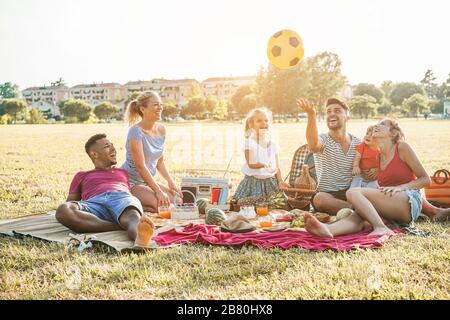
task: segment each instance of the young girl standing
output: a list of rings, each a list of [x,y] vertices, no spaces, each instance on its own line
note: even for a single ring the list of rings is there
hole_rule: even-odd
[[[241,169],[245,176],[240,183],[234,195],[234,199],[237,201],[243,198],[251,196],[255,197],[264,196],[278,192],[282,189],[289,187],[287,183],[283,182],[279,166],[278,155],[279,149],[277,144],[270,139],[270,113],[265,107],[251,110],[245,119],[245,131],[246,139],[244,145],[245,163]]]

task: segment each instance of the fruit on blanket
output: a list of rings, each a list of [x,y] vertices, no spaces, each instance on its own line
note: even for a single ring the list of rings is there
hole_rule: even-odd
[[[308,213],[309,212],[299,209],[294,209],[288,212],[293,216],[294,219],[299,217],[303,216],[304,213]]]
[[[199,212],[199,214],[205,214],[206,212],[206,208],[209,203],[209,200],[204,198],[199,198],[198,200],[197,198],[196,204],[198,208]]]
[[[277,193],[273,193],[268,196],[268,205],[270,209],[277,209],[277,208],[281,209],[286,207],[287,203],[287,197],[284,193],[284,192],[281,191]]]
[[[354,212],[352,209],[348,208],[343,208],[338,211],[336,215],[336,221],[340,220],[350,215]]]
[[[290,226],[292,228],[303,228],[305,227],[305,223],[303,215],[301,215],[299,216],[294,218],[291,223]]]
[[[317,213],[313,213],[313,216],[318,220],[323,223],[329,223],[331,219],[330,220],[331,216],[325,213],[315,212]]]
[[[221,210],[217,208],[212,208],[207,211],[205,219],[205,223],[209,225],[219,225],[227,218],[224,212]]]
[[[288,214],[284,214],[286,215],[281,215],[276,218],[276,222],[291,222],[293,219],[292,215]]]

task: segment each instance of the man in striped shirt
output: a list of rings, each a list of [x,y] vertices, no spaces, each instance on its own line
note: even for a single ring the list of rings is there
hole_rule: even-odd
[[[319,135],[317,127],[316,114],[316,108],[308,101],[304,99],[297,100],[297,104],[307,113],[308,117],[306,136],[309,148],[314,154],[314,158],[318,182],[317,193],[312,200],[312,205],[318,211],[325,212],[335,215],[341,208],[351,208],[351,204],[346,201],[346,192],[350,186],[352,178],[352,164],[356,154],[355,148],[361,141],[356,137],[346,132],[346,124],[349,118],[349,111],[347,105],[341,100],[334,98],[329,98],[326,104],[326,122],[329,129],[328,133]],[[369,172],[362,173],[366,180],[376,180],[376,169]]]

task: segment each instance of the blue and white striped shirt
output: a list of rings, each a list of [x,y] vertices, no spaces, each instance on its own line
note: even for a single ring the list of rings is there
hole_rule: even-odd
[[[333,192],[348,189],[351,183],[353,162],[356,155],[355,146],[361,142],[360,139],[350,134],[351,140],[351,144],[347,153],[345,155],[340,144],[333,140],[331,136],[328,134],[320,134],[319,137],[323,143],[323,147],[320,153],[314,153],[314,159],[318,182],[317,190],[321,192]]]

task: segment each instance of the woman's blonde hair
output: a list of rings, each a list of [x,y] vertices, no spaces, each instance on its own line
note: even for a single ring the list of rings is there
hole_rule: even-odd
[[[400,141],[404,141],[405,140],[405,136],[399,125],[398,121],[396,119],[388,117],[389,118],[386,118],[382,121],[388,121],[390,125],[390,132],[392,136],[392,138],[391,139],[394,144],[396,144]]]
[[[250,132],[252,122],[253,122],[254,117],[258,114],[262,114],[266,116],[269,122],[269,129],[271,124],[272,118],[272,114],[270,110],[265,107],[261,107],[263,108],[256,108],[250,111],[247,115],[245,119],[245,137],[248,138],[251,134],[251,130]]]
[[[136,98],[129,103],[126,110],[125,117],[126,120],[130,126],[138,122],[143,116],[143,115],[140,109],[141,106],[146,106],[146,103],[147,105],[149,99],[153,97],[157,98],[159,97],[158,93],[157,93],[153,91],[146,91],[141,93],[136,97]]]

